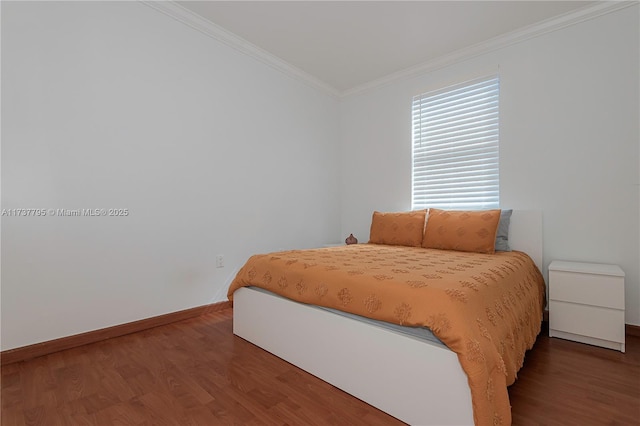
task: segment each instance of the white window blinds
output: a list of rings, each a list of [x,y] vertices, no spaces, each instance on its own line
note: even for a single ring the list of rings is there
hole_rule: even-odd
[[[499,77],[490,77],[476,80],[438,91],[413,97],[412,112],[413,142],[412,203],[413,209],[433,207],[449,209],[478,209],[499,207]]]

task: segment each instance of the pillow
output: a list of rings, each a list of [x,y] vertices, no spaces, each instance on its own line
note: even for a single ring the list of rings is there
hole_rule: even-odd
[[[495,241],[501,213],[501,209],[478,211],[463,211],[443,210],[431,208],[426,224],[422,246],[426,248],[431,248],[493,254],[495,251]]]
[[[502,209],[495,242],[495,251],[512,251],[508,243],[508,239],[510,220],[512,213],[513,209]]]
[[[374,210],[371,226],[369,243],[420,247],[422,242],[425,222],[426,209],[414,211],[391,213],[382,213]]]

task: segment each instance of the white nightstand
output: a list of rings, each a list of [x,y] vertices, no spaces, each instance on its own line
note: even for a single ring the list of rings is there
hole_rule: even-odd
[[[557,337],[618,350],[625,353],[625,330],[624,273],[620,267],[615,265],[559,261],[553,261],[549,266],[549,337]]]

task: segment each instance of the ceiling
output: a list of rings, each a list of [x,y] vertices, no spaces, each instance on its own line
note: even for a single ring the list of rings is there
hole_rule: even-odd
[[[594,3],[589,1],[178,1],[180,5],[327,84],[338,92],[345,92],[392,74],[416,66],[517,30],[585,7]]]

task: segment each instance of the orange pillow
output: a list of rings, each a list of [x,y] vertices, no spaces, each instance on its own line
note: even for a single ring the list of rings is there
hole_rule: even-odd
[[[406,246],[417,247],[421,247],[424,229],[426,210],[420,210],[416,211],[391,213],[382,213],[374,210],[371,226],[369,243]]]
[[[479,211],[463,211],[443,210],[430,208],[422,243],[422,247],[449,250],[453,250],[491,254],[495,252],[495,242],[501,211],[500,209]]]

